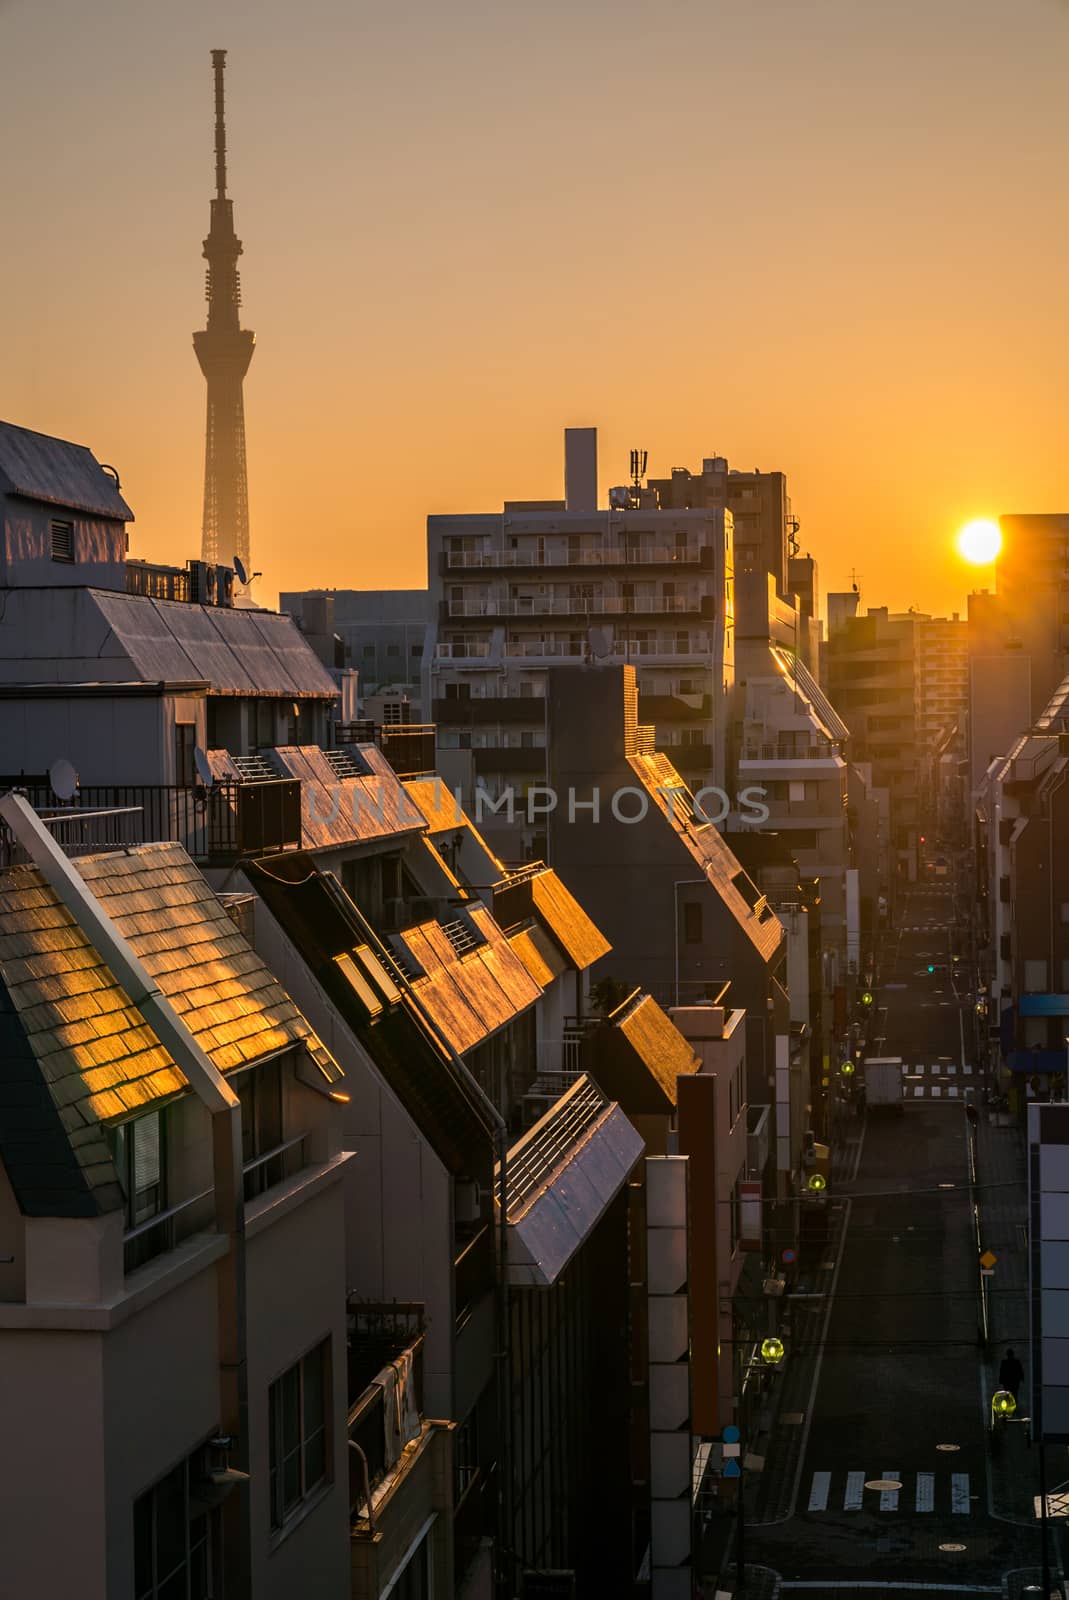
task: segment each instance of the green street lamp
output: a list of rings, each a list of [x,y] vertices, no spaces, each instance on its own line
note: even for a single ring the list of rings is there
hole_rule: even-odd
[[[840,1070],[842,1076],[849,1076],[853,1075],[855,1071],[855,1067],[852,1061],[846,1060],[841,1063]]]
[[[871,990],[865,990],[860,997],[860,1002],[863,1007],[867,1008],[872,1006],[874,998]]]
[[[1013,1416],[1017,1408],[1017,1402],[1012,1392],[1005,1390],[998,1390],[992,1395],[991,1408],[993,1420],[1007,1420]]]

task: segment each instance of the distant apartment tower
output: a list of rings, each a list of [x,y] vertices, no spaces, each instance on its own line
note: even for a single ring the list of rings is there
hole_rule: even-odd
[[[510,786],[516,794],[546,781],[546,670],[569,661],[632,663],[639,671],[642,722],[656,724],[658,740],[693,785],[724,781],[726,708],[733,689],[733,517],[724,500],[665,506],[653,484],[610,489],[608,508],[598,506],[596,430],[565,430],[565,499],[558,501],[506,502],[501,513],[428,517],[429,616],[424,671],[424,713],[439,725],[441,745],[472,748],[477,779],[495,792]],[[687,501],[680,484],[676,499]]]
[[[326,630],[326,617],[332,642],[341,646],[341,659],[335,663],[358,671],[361,695],[403,691],[412,703],[420,697],[423,650],[429,604],[427,589],[367,590],[340,589],[336,590],[313,589],[280,594],[280,610],[293,616],[315,649],[315,635]]]
[[[1029,722],[1038,719],[1063,678],[1069,664],[1069,540],[1069,514],[1004,515],[998,519],[1003,543],[996,565],[995,603],[1000,645],[1029,660],[1030,694]]]
[[[918,729],[920,741],[924,749],[931,750],[948,730],[956,728],[967,707],[968,693],[968,624],[955,612],[951,618],[926,617],[918,619],[917,634],[920,709]]]

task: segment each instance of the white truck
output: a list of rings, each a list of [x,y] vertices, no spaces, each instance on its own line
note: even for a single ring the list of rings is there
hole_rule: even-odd
[[[871,1110],[894,1110],[901,1113],[904,1099],[903,1066],[902,1057],[868,1057],[863,1064],[863,1079],[866,1109]]]

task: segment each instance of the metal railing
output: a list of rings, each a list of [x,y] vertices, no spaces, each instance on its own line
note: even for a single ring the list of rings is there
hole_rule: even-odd
[[[740,753],[740,758],[744,760],[763,761],[778,761],[827,760],[834,757],[838,752],[837,747],[831,743],[810,745],[800,748],[785,747],[772,743],[762,743],[754,741],[744,741]]]
[[[584,1075],[578,1079],[556,1105],[508,1151],[508,1212],[510,1216],[521,1209],[525,1203],[566,1159],[571,1151],[602,1114],[608,1102],[596,1084]],[[495,1177],[495,1193],[500,1204],[500,1172]]]
[[[680,546],[632,546],[618,545],[599,545],[584,549],[516,549],[445,553],[445,565],[448,570],[523,569],[553,566],[568,567],[602,567],[615,565],[698,564],[701,559],[701,547],[696,545]]]
[[[701,608],[701,596],[544,596],[451,600],[446,603],[449,618],[490,617],[555,616],[582,617],[599,615],[678,614],[698,613]]]
[[[386,1390],[381,1380],[391,1361],[411,1353],[414,1396],[417,1414],[422,1419],[423,1409],[423,1359],[424,1341],[421,1333],[406,1347],[397,1349],[393,1355],[385,1354],[382,1370],[367,1386],[350,1407],[348,1415],[348,1440],[357,1448],[349,1450],[349,1492],[351,1521],[368,1514],[367,1494],[379,1486],[398,1463],[402,1451],[393,1452],[387,1446]]]
[[[490,655],[490,643],[485,641],[436,642],[435,649],[435,659],[484,659]]]
[[[334,724],[334,745],[338,748],[362,744],[376,745],[399,778],[410,778],[432,774],[436,771],[436,723],[410,723],[376,724],[372,719],[361,719],[353,722]]]
[[[470,1239],[456,1259],[454,1265],[454,1292],[455,1320],[458,1328],[466,1321],[475,1305],[492,1289],[494,1282],[494,1235],[490,1225],[486,1224]]]
[[[307,1135],[303,1133],[282,1142],[243,1164],[244,1198],[248,1202],[296,1174],[305,1165],[304,1146]]]
[[[214,1190],[210,1188],[169,1207],[127,1230],[123,1236],[124,1258],[124,1272],[129,1274],[156,1257],[172,1249],[194,1234],[208,1230],[214,1222],[214,1212],[205,1204],[214,1200]]]
[[[211,785],[129,785],[80,788],[73,806],[57,806],[47,785],[30,787],[0,778],[0,793],[10,788],[21,789],[70,855],[130,847],[150,842],[171,840],[182,843],[192,858],[202,864],[301,847],[301,780],[282,777],[255,783],[226,778]],[[13,835],[0,823],[0,867],[26,859]]]
[[[510,641],[505,644],[503,653],[507,657],[581,657],[584,653],[587,645],[577,640],[562,641],[537,638]]]

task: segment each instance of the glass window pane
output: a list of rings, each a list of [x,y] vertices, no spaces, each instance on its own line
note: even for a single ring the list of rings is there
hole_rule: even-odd
[[[134,1570],[135,1596],[140,1600],[147,1595],[151,1596],[154,1578],[153,1561],[153,1519],[152,1492],[141,1495],[134,1505]]]
[[[164,1578],[179,1568],[184,1569],[187,1545],[186,1466],[184,1462],[156,1486],[153,1492],[156,1508],[156,1571],[158,1580]]]
[[[304,1358],[303,1432],[306,1438],[313,1432],[323,1427],[325,1419],[324,1410],[324,1348],[320,1346]]]
[[[305,1447],[305,1461],[304,1490],[306,1494],[326,1477],[326,1436],[325,1429],[320,1429],[307,1439]]]
[[[162,1161],[161,1114],[157,1112],[138,1119],[131,1127],[133,1201],[134,1223],[140,1222],[154,1215],[162,1208]]]
[[[283,1459],[281,1473],[281,1501],[283,1512],[287,1513],[300,1501],[302,1493],[301,1478],[301,1453],[299,1448]]]

